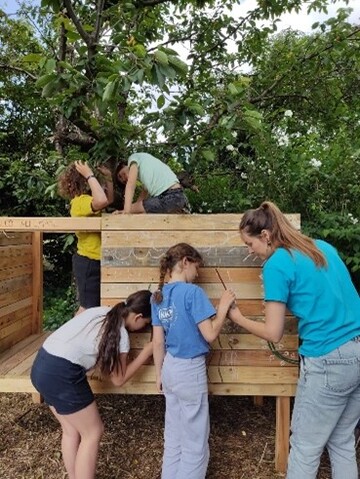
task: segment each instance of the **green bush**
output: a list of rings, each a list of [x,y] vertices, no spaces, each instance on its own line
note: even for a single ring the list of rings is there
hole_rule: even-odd
[[[44,304],[44,329],[51,331],[55,330],[74,316],[74,314],[77,308],[76,295],[76,291],[74,286],[72,283],[71,285],[63,288],[51,289],[45,291]]]

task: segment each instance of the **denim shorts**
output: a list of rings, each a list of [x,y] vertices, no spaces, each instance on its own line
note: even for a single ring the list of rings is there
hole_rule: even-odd
[[[143,205],[146,213],[165,213],[163,214],[172,213],[189,213],[189,205],[188,200],[182,188],[177,188],[173,189],[169,189],[162,193],[158,196],[154,197],[149,197],[143,201]]]
[[[54,407],[58,414],[65,415],[75,413],[85,408],[94,401],[94,396],[88,382],[85,369],[81,366],[73,363],[63,358],[51,355],[44,348],[40,348],[32,367],[31,374],[31,380],[33,385],[40,394],[44,397],[44,401],[50,406]]]
[[[77,254],[74,254],[72,259],[73,267],[73,273],[75,278],[79,304],[86,309],[100,306],[100,260],[96,260],[83,256]]]

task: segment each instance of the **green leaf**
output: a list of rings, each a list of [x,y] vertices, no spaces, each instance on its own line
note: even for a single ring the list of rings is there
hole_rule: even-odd
[[[160,95],[157,100],[157,106],[159,109],[163,107],[165,103],[165,99],[164,95]]]
[[[213,151],[211,150],[203,150],[202,149],[201,154],[207,161],[212,162],[215,160],[215,155]]]
[[[188,69],[188,67],[186,63],[181,60],[176,56],[170,56],[169,54],[168,59],[169,63],[180,73],[187,73]]]
[[[163,51],[159,50],[157,50],[154,55],[155,61],[163,65],[168,65],[169,61],[168,56]]]
[[[109,101],[113,96],[115,89],[117,86],[117,80],[113,80],[115,81],[110,81],[106,86],[104,90],[104,92],[102,98],[103,101]]]
[[[32,63],[32,62],[36,63],[40,61],[43,57],[43,55],[39,54],[32,53],[27,55],[26,55],[21,59],[25,62],[27,62]]]
[[[52,74],[47,74],[42,76],[36,81],[35,85],[39,88],[43,88],[45,85],[54,80],[58,76],[54,73],[50,73]]]

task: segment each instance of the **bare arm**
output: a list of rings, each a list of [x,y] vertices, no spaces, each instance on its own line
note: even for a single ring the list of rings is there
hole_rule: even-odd
[[[99,211],[106,207],[109,203],[108,199],[102,187],[97,179],[93,176],[93,172],[87,162],[76,161],[75,164],[76,169],[83,177],[87,179],[89,186],[91,190],[92,201],[91,205],[94,212]]]
[[[131,212],[131,207],[133,200],[135,192],[137,179],[138,177],[138,166],[136,163],[132,163],[130,166],[129,170],[128,179],[126,184],[125,191],[124,208],[123,213],[127,214]]]
[[[153,326],[153,346],[154,348],[153,352],[156,374],[156,382],[158,391],[162,393],[161,376],[161,371],[165,355],[165,344],[164,331],[162,326]]]
[[[211,343],[213,341],[217,338],[224,323],[229,309],[236,299],[233,290],[225,290],[220,300],[218,308],[217,313],[214,319],[207,319],[198,324],[201,333],[207,342]]]
[[[113,373],[109,376],[112,382],[115,386],[121,386],[125,384],[128,380],[132,378],[141,366],[150,358],[153,353],[153,346],[152,342],[147,343],[138,356],[134,360],[127,364],[127,354],[122,353],[120,354],[121,370],[122,370],[121,375]],[[124,355],[125,360],[124,364],[122,360]]]
[[[259,322],[251,320],[243,316],[238,307],[230,310],[229,315],[230,319],[237,324],[246,329],[253,334],[271,342],[279,342],[283,335],[285,319],[286,307],[285,303],[269,301],[265,305],[265,322]]]

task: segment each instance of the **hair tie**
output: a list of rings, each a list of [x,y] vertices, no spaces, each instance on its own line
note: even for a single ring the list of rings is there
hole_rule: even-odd
[[[123,301],[125,306],[127,306],[127,299],[126,299]]]

